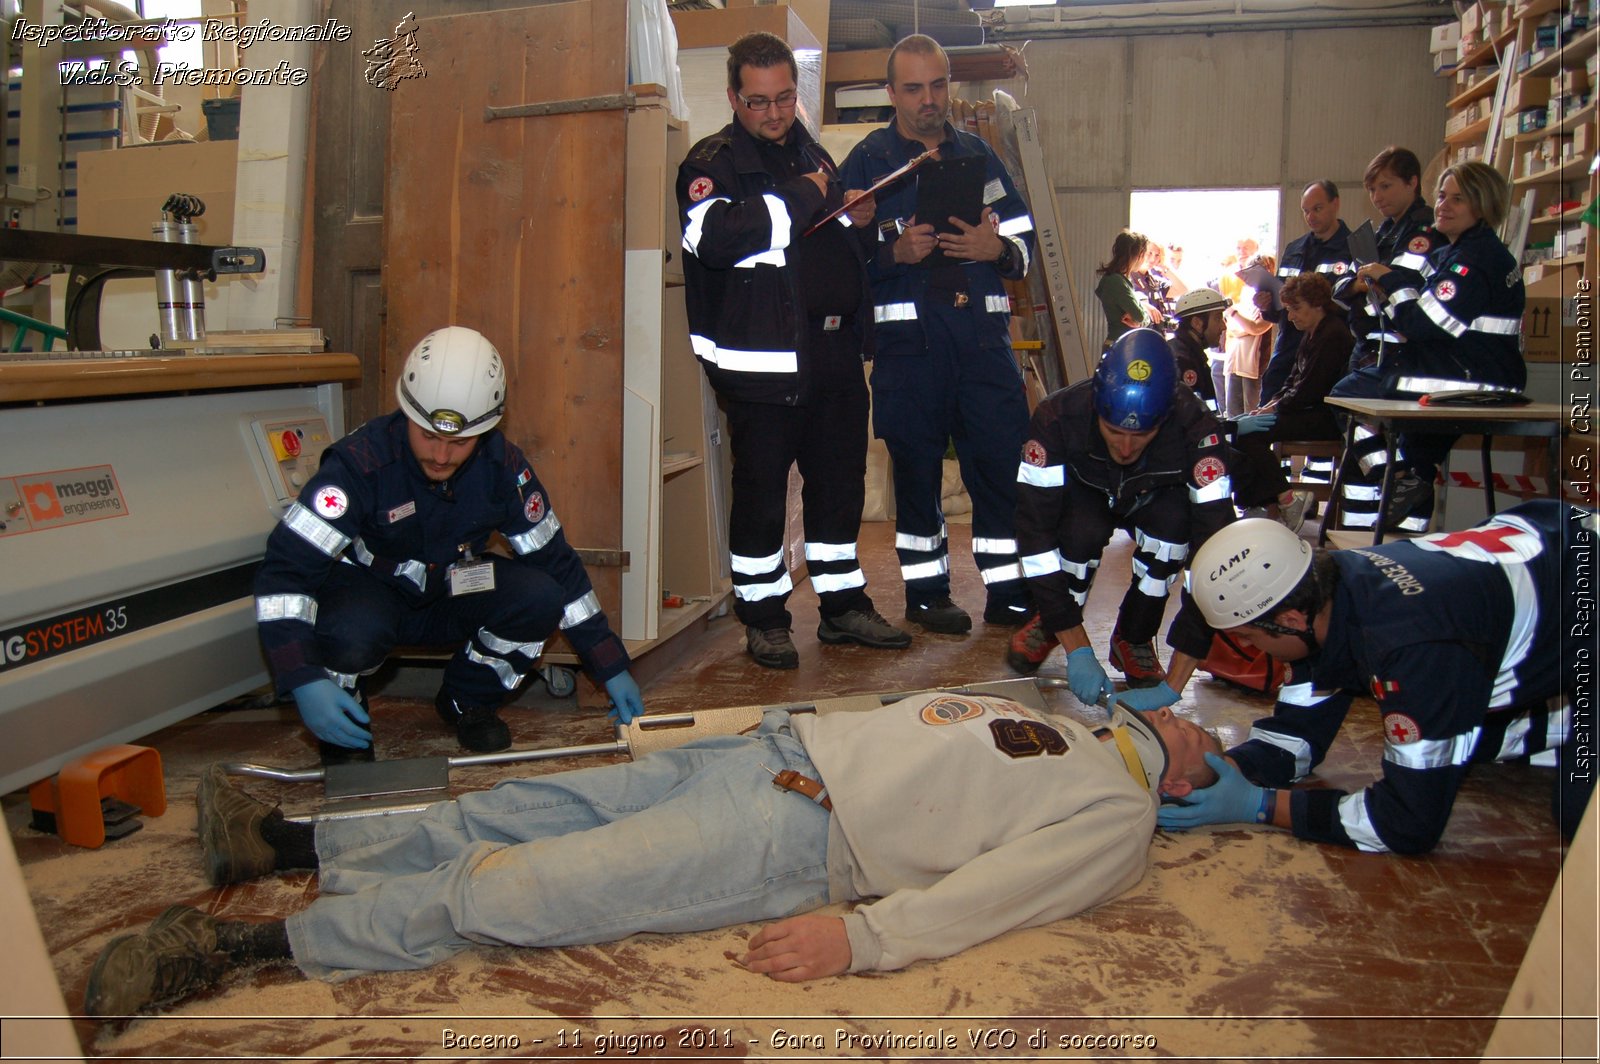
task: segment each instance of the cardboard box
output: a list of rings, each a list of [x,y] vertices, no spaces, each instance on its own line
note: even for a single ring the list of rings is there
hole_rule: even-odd
[[[79,234],[150,240],[153,225],[161,220],[161,205],[174,193],[194,194],[205,203],[207,211],[195,220],[199,243],[221,245],[232,243],[238,141],[179,142],[87,152],[77,155]]]
[[[1460,42],[1461,38],[1461,27],[1459,22],[1450,22],[1433,27],[1430,36],[1430,53],[1453,52]]]
[[[1459,22],[1459,35],[1464,40],[1477,35],[1482,25],[1482,12],[1478,4],[1471,4],[1462,12]]]
[[[1551,95],[1562,96],[1588,93],[1590,86],[1590,80],[1587,72],[1584,68],[1576,67],[1563,70],[1552,78]]]
[[[1569,141],[1570,156],[1576,158],[1586,158],[1594,149],[1596,145],[1596,135],[1593,123],[1580,123],[1573,128]]]
[[[1570,137],[1558,134],[1543,137],[1538,143],[1537,154],[1539,159],[1547,164],[1554,163],[1562,158],[1570,141]]]
[[[1576,335],[1571,298],[1576,291],[1581,272],[1578,266],[1569,266],[1559,269],[1544,269],[1539,279],[1526,285],[1526,304],[1522,330],[1523,354],[1525,360],[1532,362],[1553,362],[1561,359],[1565,349]]]
[[[1505,98],[1505,108],[1508,113],[1512,113],[1549,105],[1551,93],[1550,78],[1524,76],[1516,80],[1508,87]]]

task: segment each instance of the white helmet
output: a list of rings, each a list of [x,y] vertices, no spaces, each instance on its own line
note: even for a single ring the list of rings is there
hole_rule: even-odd
[[[1207,288],[1189,290],[1176,301],[1173,311],[1174,316],[1180,319],[1201,315],[1211,311],[1225,310],[1230,304],[1229,299],[1217,290]]]
[[[1233,522],[1214,534],[1194,555],[1190,569],[1190,592],[1205,619],[1213,628],[1226,629],[1264,619],[1296,588],[1312,564],[1312,547],[1280,522],[1264,518],[1248,518]]]
[[[476,330],[452,325],[429,333],[410,351],[395,389],[400,406],[411,420],[422,427],[443,436],[468,437],[486,433],[498,423],[505,409],[506,373],[497,349]]]
[[[1120,703],[1115,703],[1110,714],[1110,722],[1113,729],[1121,731],[1134,747],[1144,773],[1146,789],[1153,795],[1159,795],[1161,785],[1169,763],[1169,754],[1159,733],[1140,712],[1128,709]]]

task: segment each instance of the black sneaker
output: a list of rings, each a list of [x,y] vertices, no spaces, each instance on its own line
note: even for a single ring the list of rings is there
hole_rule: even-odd
[[[1114,630],[1111,637],[1108,659],[1111,664],[1123,673],[1129,686],[1136,688],[1154,687],[1166,681],[1166,674],[1160,665],[1152,640],[1137,644],[1130,643],[1122,638],[1119,630]]]
[[[1395,473],[1383,515],[1383,531],[1423,532],[1427,530],[1434,506],[1434,487],[1431,481],[1425,482],[1412,471]]]
[[[786,670],[798,668],[799,656],[787,628],[760,629],[753,626],[747,626],[747,650],[757,664],[770,669]]]
[[[1015,671],[1025,676],[1035,673],[1049,655],[1059,644],[1053,633],[1048,632],[1036,613],[1010,639],[1006,654],[1007,664]]]
[[[230,964],[227,955],[217,949],[217,921],[198,910],[182,905],[167,908],[144,933],[119,936],[104,949],[90,970],[85,993],[85,1014],[93,1016],[127,1016],[149,1007],[174,1002],[215,984]]]
[[[1016,627],[1026,625],[1035,613],[1031,606],[995,601],[989,601],[986,605],[983,616],[985,623]]]
[[[893,626],[873,608],[853,610],[833,617],[823,617],[816,632],[819,641],[828,644],[856,643],[869,647],[885,649],[903,649],[910,646],[912,637],[910,633]]]
[[[946,595],[931,601],[907,606],[906,619],[922,626],[925,630],[943,634],[959,635],[968,633],[971,628],[971,616]]]
[[[495,752],[509,748],[511,744],[509,728],[499,716],[497,708],[462,703],[441,693],[436,698],[436,710],[445,722],[455,727],[460,745],[468,751],[483,753]]]
[[[276,865],[276,852],[261,833],[261,823],[273,811],[273,807],[253,798],[231,785],[221,764],[213,764],[202,777],[196,793],[197,824],[207,875],[212,885],[217,886],[258,878],[272,872]]]

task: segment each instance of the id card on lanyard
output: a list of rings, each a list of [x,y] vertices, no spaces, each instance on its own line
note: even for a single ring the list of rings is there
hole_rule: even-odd
[[[475,559],[469,545],[462,545],[463,557],[448,567],[449,593],[451,597],[493,590],[495,586],[494,570],[491,560],[486,558]]]

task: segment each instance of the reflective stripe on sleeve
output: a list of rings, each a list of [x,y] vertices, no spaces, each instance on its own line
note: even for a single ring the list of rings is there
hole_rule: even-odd
[[[797,355],[793,350],[755,351],[722,348],[709,338],[701,335],[691,334],[691,345],[697,358],[731,372],[797,373]]]
[[[256,597],[256,618],[258,622],[268,622],[286,620],[295,620],[314,625],[316,621],[318,608],[316,602],[312,597],[300,594],[270,594]]]
[[[565,607],[560,625],[563,629],[573,627],[600,613],[601,609],[596,593],[592,590],[572,601]]]
[[[1419,298],[1419,292],[1414,288],[1401,288],[1389,295],[1387,301],[1388,307],[1395,308],[1402,304],[1413,301]]]
[[[1469,328],[1474,331],[1497,335],[1516,335],[1520,332],[1521,320],[1516,318],[1497,316],[1480,316],[1472,321]]]
[[[350,538],[296,501],[291,505],[282,518],[283,524],[320,552],[329,557],[335,557],[349,545]]]
[[[1212,502],[1228,498],[1231,494],[1231,477],[1224,476],[1202,487],[1190,487],[1190,500],[1197,504]]]
[[[507,538],[514,550],[520,555],[530,554],[547,546],[562,527],[554,512],[548,512],[543,520],[527,531]]]
[[[786,266],[787,262],[785,252],[781,250],[767,250],[747,257],[734,263],[734,269],[751,269],[758,265],[766,264],[781,268]]]
[[[764,193],[762,197],[771,218],[772,230],[772,239],[770,245],[771,250],[781,250],[790,244],[792,236],[792,225],[788,209],[782,198],[772,193]]]
[[[698,254],[698,244],[702,238],[706,215],[715,203],[732,203],[731,198],[719,196],[706,199],[690,208],[686,213],[687,222],[682,242],[684,249],[692,254]]]
[[[1030,215],[1022,214],[1009,219],[1002,220],[997,228],[998,235],[1007,238],[1034,231],[1034,224]]]
[[[1468,326],[1449,312],[1433,292],[1425,291],[1419,296],[1418,301],[1420,307],[1430,320],[1454,337],[1459,338],[1468,331]]]
[[[1040,467],[1022,461],[1018,468],[1018,482],[1040,488],[1059,488],[1064,486],[1065,474],[1065,465]]]

